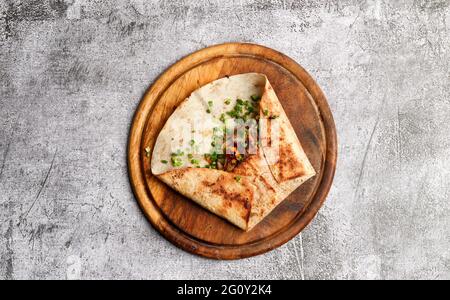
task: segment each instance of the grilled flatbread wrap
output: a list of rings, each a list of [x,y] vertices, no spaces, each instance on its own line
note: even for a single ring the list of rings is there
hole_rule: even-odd
[[[283,108],[266,76],[262,74],[249,73],[219,79],[195,91],[177,107],[164,126],[157,139],[152,154],[151,165],[152,173],[172,188],[217,215],[246,231],[251,229],[267,216],[279,203],[306,181],[317,174],[308,159]],[[244,135],[243,146],[239,144],[239,131],[229,128],[243,121]],[[256,143],[251,137],[254,129],[259,133]],[[238,140],[229,139],[230,136]],[[250,124],[257,127],[246,126]]]

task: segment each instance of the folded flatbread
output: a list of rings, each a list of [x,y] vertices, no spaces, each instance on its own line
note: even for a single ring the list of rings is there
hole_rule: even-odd
[[[302,184],[316,174],[304,151],[284,110],[266,76],[262,74],[248,73],[219,79],[195,91],[176,108],[159,134],[152,153],[151,165],[152,173],[169,186],[215,214],[226,219],[243,230],[250,230],[266,216],[290,194]]]

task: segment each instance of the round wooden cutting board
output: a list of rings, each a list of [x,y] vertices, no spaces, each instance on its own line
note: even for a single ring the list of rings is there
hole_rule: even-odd
[[[269,251],[287,242],[299,233],[314,217],[325,200],[331,186],[335,171],[337,154],[337,142],[335,125],[326,99],[320,88],[305,70],[290,58],[274,50],[262,46],[251,44],[231,43],[210,47],[191,54],[171,67],[152,85],[143,98],[136,112],[130,132],[128,151],[128,160],[130,180],[137,199],[144,213],[155,228],[165,237],[179,247],[195,254],[217,259],[235,259],[253,256]],[[145,150],[148,146],[152,149],[160,131],[177,106],[195,90],[219,78],[250,72],[263,73],[267,76],[283,106],[307,155],[318,174],[295,191],[258,225],[249,232],[245,232],[211,213],[171,189],[151,174],[150,159]]]

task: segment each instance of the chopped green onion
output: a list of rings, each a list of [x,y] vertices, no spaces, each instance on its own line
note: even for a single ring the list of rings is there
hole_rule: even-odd
[[[263,112],[265,116],[268,116],[269,114],[269,112],[266,108]]]
[[[208,101],[208,106],[211,107],[213,106],[213,101],[209,100],[211,101]]]
[[[225,102],[226,106],[227,105],[231,104],[231,100],[230,99],[226,99]]]
[[[172,158],[173,157],[180,156],[184,156],[184,152],[180,150],[177,150],[177,152],[171,153]]]
[[[240,183],[240,182],[242,178],[241,176],[237,176],[234,178],[236,181],[236,182]]]
[[[257,102],[261,100],[261,96],[256,95],[252,95],[251,98],[253,101]]]
[[[169,162],[166,160],[161,160],[161,163],[166,164]]]
[[[171,160],[172,165],[175,167],[179,167],[183,165],[183,160],[182,162],[181,158],[177,157],[172,157]]]

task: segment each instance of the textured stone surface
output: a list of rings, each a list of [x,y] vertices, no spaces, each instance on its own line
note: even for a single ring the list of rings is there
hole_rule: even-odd
[[[286,279],[450,278],[450,0],[355,1],[315,0],[241,1],[53,0],[0,0],[0,279],[104,278],[205,279],[209,278]],[[299,62],[315,77],[329,99],[339,133],[340,157],[335,181],[327,203],[314,221],[303,233],[286,245],[268,254],[245,260],[226,262],[208,260],[190,255],[171,245],[152,229],[138,208],[128,182],[126,162],[126,144],[131,118],[146,88],[165,69],[181,57],[206,46],[227,41],[245,41],[263,44],[284,52]]]

